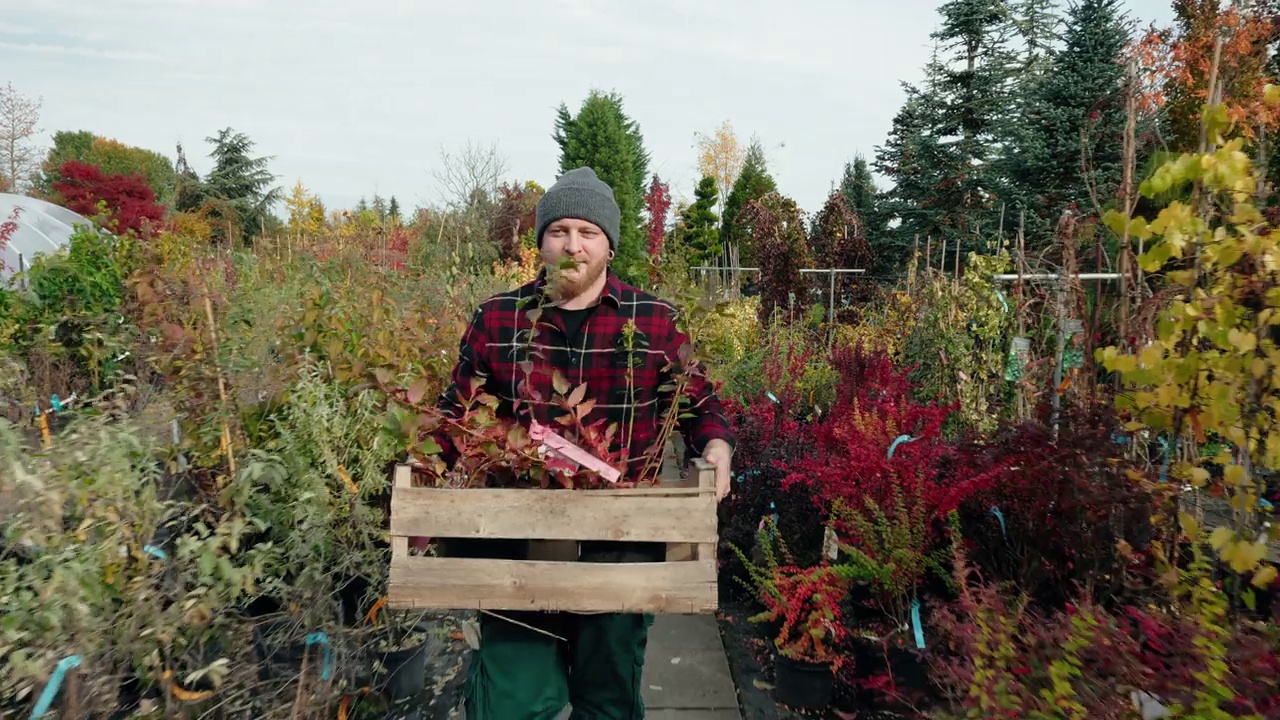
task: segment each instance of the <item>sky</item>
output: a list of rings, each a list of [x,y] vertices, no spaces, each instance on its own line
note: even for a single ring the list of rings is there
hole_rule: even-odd
[[[442,151],[457,152],[469,142],[498,147],[512,180],[555,181],[559,151],[552,137],[556,109],[564,102],[574,112],[592,89],[619,92],[627,113],[639,123],[655,171],[680,199],[690,199],[696,181],[697,137],[728,119],[741,140],[759,137],[780,190],[816,212],[855,153],[870,157],[885,138],[904,96],[899,82],[917,82],[929,54],[939,0],[648,0],[644,3],[580,0],[0,0],[0,82],[41,101],[42,146],[59,130],[84,130],[173,156],[180,141],[192,166],[202,174],[210,168],[206,138],[229,126],[248,135],[287,191],[299,179],[331,208],[352,207],[360,197],[395,196],[405,208],[436,203],[443,199],[433,173]],[[1129,0],[1123,7],[1138,24],[1172,22],[1169,0]]]

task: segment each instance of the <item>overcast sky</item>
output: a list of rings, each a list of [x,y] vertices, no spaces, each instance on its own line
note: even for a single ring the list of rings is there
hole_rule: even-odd
[[[514,178],[553,182],[559,151],[551,137],[556,107],[563,101],[574,111],[591,88],[618,91],[641,128],[656,172],[686,198],[696,180],[695,131],[709,132],[728,118],[741,138],[760,136],[781,189],[810,211],[818,209],[847,160],[882,143],[903,97],[898,81],[916,81],[927,59],[939,0],[646,0],[521,0],[0,0],[0,78],[25,95],[42,97],[43,144],[55,130],[87,130],[172,156],[179,141],[197,172],[209,169],[207,137],[226,125],[249,134],[287,189],[299,178],[333,208],[348,206],[376,191],[411,207],[440,199],[431,171],[442,147],[456,150],[468,141],[498,144]],[[1170,0],[1130,0],[1126,10],[1143,24],[1171,22]]]

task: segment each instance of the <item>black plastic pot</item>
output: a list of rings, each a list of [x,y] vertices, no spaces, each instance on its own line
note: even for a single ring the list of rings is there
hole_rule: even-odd
[[[430,637],[428,634],[419,644],[394,650],[373,653],[381,667],[381,673],[377,675],[374,681],[374,687],[394,702],[402,702],[419,696],[425,687],[427,648]],[[425,623],[419,623],[403,634],[415,633],[429,633],[429,625]]]
[[[290,636],[290,631],[294,626],[294,622],[281,620],[262,623],[254,626],[252,630],[252,639],[259,666],[259,676],[262,681],[298,676],[306,648],[304,641],[299,640],[291,642],[283,639]]]
[[[830,663],[816,663],[777,656],[775,663],[775,682],[774,697],[780,703],[792,709],[822,709],[828,707],[831,701],[834,679],[834,672]]]

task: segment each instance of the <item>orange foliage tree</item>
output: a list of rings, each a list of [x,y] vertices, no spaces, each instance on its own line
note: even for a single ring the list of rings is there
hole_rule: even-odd
[[[1175,0],[1173,6],[1177,20],[1177,30],[1150,28],[1133,45],[1131,56],[1137,63],[1138,109],[1145,113],[1167,112],[1173,150],[1191,150],[1198,146],[1201,108],[1208,101],[1209,79],[1218,37],[1223,39],[1218,65],[1218,81],[1225,110],[1247,141],[1252,141],[1264,130],[1270,133],[1280,122],[1280,113],[1262,102],[1264,85],[1274,81],[1268,68],[1269,46],[1277,37],[1277,14],[1265,3],[1233,3],[1224,8],[1218,0]]]

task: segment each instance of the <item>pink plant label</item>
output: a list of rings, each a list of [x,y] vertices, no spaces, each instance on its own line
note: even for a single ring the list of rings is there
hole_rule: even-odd
[[[548,456],[547,468],[573,473],[582,466],[596,472],[608,482],[616,483],[621,476],[618,470],[589,452],[564,438],[551,429],[534,421],[529,431],[531,439],[542,444],[542,447]]]

